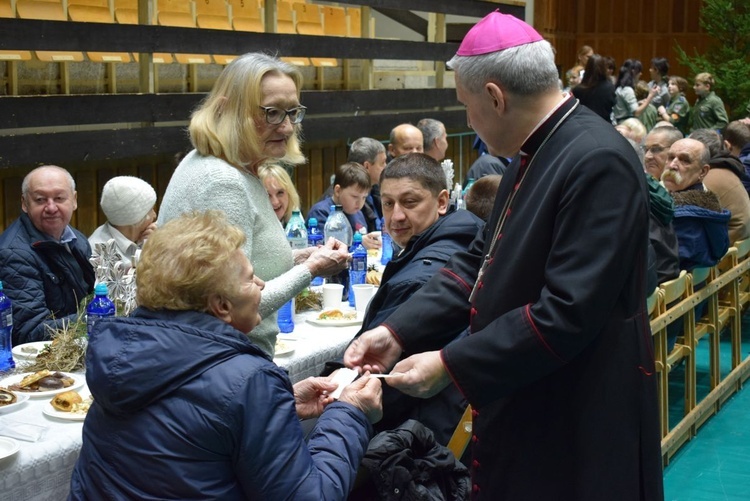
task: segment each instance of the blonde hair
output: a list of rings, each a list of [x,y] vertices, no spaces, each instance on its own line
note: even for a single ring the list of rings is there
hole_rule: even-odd
[[[697,83],[701,83],[706,84],[710,86],[712,91],[715,83],[714,77],[710,73],[704,72],[705,73],[700,73],[695,76],[694,81]]]
[[[263,120],[261,82],[267,74],[287,76],[293,80],[297,89],[297,98],[302,84],[302,75],[295,67],[276,58],[262,53],[248,53],[234,60],[223,70],[206,98],[192,114],[189,129],[191,141],[196,150],[202,155],[222,158],[234,165],[244,167],[258,160],[262,160],[263,148],[258,139],[256,121]],[[299,164],[304,162],[304,157],[301,151],[301,124],[294,124],[294,133],[289,139],[285,156],[280,161],[291,164]]]
[[[275,164],[267,164],[260,167],[258,173],[260,180],[265,183],[265,179],[270,178],[275,179],[282,189],[286,191],[289,199],[289,203],[283,217],[283,223],[289,222],[293,210],[300,210],[300,198],[298,193],[291,178],[287,172],[282,166]]]
[[[615,128],[619,131],[626,137],[630,138],[638,144],[640,145],[646,135],[647,131],[644,125],[638,118],[631,117],[619,123]],[[624,133],[620,130],[624,128],[627,134]]]
[[[244,245],[246,238],[242,230],[230,224],[222,211],[207,211],[203,213],[185,214],[158,228],[147,240],[142,252],[136,277],[137,290],[136,298],[139,305],[152,310],[163,309],[181,311],[207,311],[209,299],[214,293],[226,298],[235,297],[240,287],[239,277],[241,270],[236,251]]]

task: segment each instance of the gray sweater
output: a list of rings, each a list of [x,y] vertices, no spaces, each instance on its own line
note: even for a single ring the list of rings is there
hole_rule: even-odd
[[[307,265],[294,266],[291,248],[286,239],[283,229],[270,204],[268,195],[261,181],[251,173],[239,170],[221,159],[210,156],[202,156],[194,150],[184,158],[175,171],[168,185],[159,210],[159,224],[164,223],[190,211],[220,210],[226,213],[228,221],[242,229],[248,238],[243,250],[255,268],[255,274],[266,282],[259,309],[263,321],[247,336],[272,356],[278,331],[276,311],[308,285],[312,277]]]

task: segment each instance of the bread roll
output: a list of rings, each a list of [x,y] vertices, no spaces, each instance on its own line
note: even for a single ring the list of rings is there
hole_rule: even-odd
[[[56,410],[64,412],[71,412],[74,404],[82,403],[82,398],[77,392],[73,391],[68,391],[59,394],[55,396],[51,402],[51,404]]]

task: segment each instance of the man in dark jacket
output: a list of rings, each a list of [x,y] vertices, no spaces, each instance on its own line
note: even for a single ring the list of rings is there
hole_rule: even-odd
[[[55,166],[44,166],[32,170],[24,179],[22,186],[22,214],[0,236],[0,275],[6,294],[13,302],[13,345],[49,339],[52,330],[61,326],[63,322],[75,319],[79,302],[92,292],[95,278],[93,269],[89,261],[91,249],[86,236],[69,225],[73,213],[77,208],[77,195],[73,178],[65,169]]]
[[[729,247],[728,224],[731,215],[727,210],[723,209],[716,195],[704,187],[703,180],[709,172],[710,153],[707,146],[695,139],[688,139],[676,141],[669,150],[668,162],[662,177],[665,186],[672,194],[675,204],[675,217],[673,223],[679,246],[680,268],[690,271],[696,267],[714,266],[726,253]]]
[[[457,97],[466,107],[468,124],[500,155],[514,158],[502,180],[489,223],[466,252],[455,253],[447,265],[382,324],[354,341],[343,356],[347,366],[397,373],[385,382],[413,396],[430,397],[453,383],[472,405],[472,498],[479,500],[511,499],[654,500],[663,499],[658,404],[652,342],[646,310],[646,264],[648,240],[648,195],[642,167],[632,147],[610,127],[602,127],[601,118],[559,91],[553,48],[531,27],[512,16],[493,11],[469,31],[449,65],[455,72]],[[468,325],[471,334],[456,340],[443,334]]]
[[[385,226],[396,244],[403,249],[385,268],[379,289],[369,304],[359,335],[383,322],[403,303],[430,280],[448,261],[454,253],[466,250],[485,223],[469,211],[450,208],[444,177],[437,161],[423,153],[409,153],[393,160],[382,173],[380,181]],[[416,419],[432,430],[438,443],[446,445],[466,405],[463,398],[455,387],[450,387],[429,400],[410,397],[384,384],[383,405],[384,416],[374,429],[381,431],[395,428],[408,419]],[[461,335],[463,328],[450,331],[452,338]],[[329,368],[341,366],[334,363]]]

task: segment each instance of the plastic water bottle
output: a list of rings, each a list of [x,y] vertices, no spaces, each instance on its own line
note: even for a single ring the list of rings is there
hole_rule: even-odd
[[[0,280],[0,372],[8,371],[16,367],[12,355],[12,330],[13,326],[12,305],[10,299],[4,294],[2,282]]]
[[[329,214],[324,227],[324,237],[326,242],[332,237],[344,243],[347,247],[351,247],[353,234],[351,226],[345,214],[341,205],[335,205]],[[344,286],[342,294],[342,301],[347,301],[349,296],[349,270],[345,269],[338,274],[328,279],[329,283],[339,283]]]
[[[323,235],[319,230],[317,218],[312,217],[308,221],[308,229],[307,233],[308,237],[308,246],[312,247],[316,247],[323,244]],[[323,284],[323,277],[314,277],[310,284],[313,286],[319,286]]]
[[[392,239],[385,229],[385,224],[381,234],[382,245],[381,250],[381,265],[387,265],[392,258],[393,252],[393,246]]]
[[[461,209],[465,208],[464,206],[463,193],[462,188],[460,183],[455,183],[454,189],[451,194],[451,203],[454,204],[457,209]]]
[[[349,247],[352,245],[352,241],[353,233],[352,228],[345,214],[341,205],[335,205],[333,209],[329,214],[324,227],[324,233],[325,241],[332,237],[344,243]]]
[[[93,330],[93,329],[97,321],[101,318],[110,317],[114,317],[116,311],[114,303],[108,298],[108,289],[106,283],[97,283],[94,290],[95,296],[87,306],[87,333],[90,338]]]
[[[304,220],[301,215],[299,210],[294,210],[290,219],[285,228],[287,238],[292,249],[303,249],[307,248],[308,242],[308,235]]]
[[[294,312],[294,298],[293,298],[282,306],[278,311],[277,318],[277,322],[279,329],[280,333],[288,333],[293,332],[294,328],[294,322],[293,318]]]
[[[354,242],[351,250],[352,258],[350,264],[349,271],[350,291],[354,289],[350,288],[353,285],[366,283],[367,264],[367,251],[362,244],[362,235],[359,233],[355,233],[353,237]],[[350,292],[348,301],[350,306],[355,308],[355,295]]]

